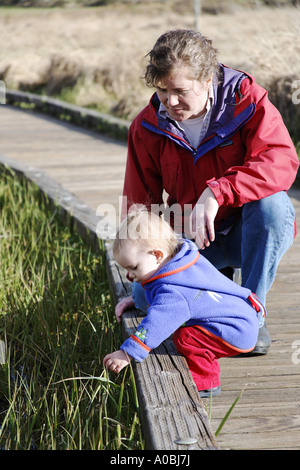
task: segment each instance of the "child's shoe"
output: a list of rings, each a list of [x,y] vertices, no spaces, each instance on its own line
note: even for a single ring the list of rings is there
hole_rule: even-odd
[[[211,389],[203,390],[199,390],[200,397],[203,398],[209,398],[211,396],[213,397],[219,395],[221,392],[221,386],[218,386]]]

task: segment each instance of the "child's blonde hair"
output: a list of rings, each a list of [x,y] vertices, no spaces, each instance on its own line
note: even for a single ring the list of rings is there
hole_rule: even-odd
[[[137,243],[143,249],[155,249],[160,248],[165,249],[168,255],[174,256],[178,251],[181,244],[176,234],[170,225],[161,217],[154,213],[149,211],[143,206],[132,206],[129,211],[127,216],[121,224],[113,244],[113,251],[114,255],[118,253],[122,247],[124,241],[129,240]]]

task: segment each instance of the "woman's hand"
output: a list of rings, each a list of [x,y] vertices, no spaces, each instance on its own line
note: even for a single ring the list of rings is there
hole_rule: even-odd
[[[191,233],[200,249],[204,249],[204,248],[209,246],[210,242],[214,241],[215,237],[214,223],[218,210],[219,206],[214,194],[208,186],[203,192],[197,202],[193,209],[190,219],[190,227]]]
[[[122,350],[118,350],[105,356],[103,362],[104,366],[108,369],[117,374],[125,367],[130,363],[131,357]]]

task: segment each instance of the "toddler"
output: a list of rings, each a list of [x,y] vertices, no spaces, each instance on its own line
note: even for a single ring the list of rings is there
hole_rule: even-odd
[[[145,210],[137,210],[129,214],[121,225],[113,245],[113,251],[116,261],[127,270],[130,278],[143,286],[149,307],[136,332],[126,339],[119,350],[104,356],[104,366],[118,374],[133,358],[137,361],[143,361],[151,351],[172,334],[174,343],[177,349],[186,359],[193,378],[201,397],[216,396],[221,392],[220,373],[218,358],[231,356],[251,351],[256,345],[260,319],[265,316],[265,309],[256,296],[247,289],[238,285],[223,275],[199,253],[197,246],[190,240],[179,240],[170,225],[160,217]],[[134,304],[134,300],[130,297],[119,302],[116,308],[116,317],[119,323],[124,310]]]

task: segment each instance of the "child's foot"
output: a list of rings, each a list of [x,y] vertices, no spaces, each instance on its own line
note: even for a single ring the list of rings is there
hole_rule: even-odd
[[[211,396],[213,397],[219,395],[221,392],[221,386],[218,386],[211,389],[203,390],[199,390],[200,397],[203,398],[209,398]]]

